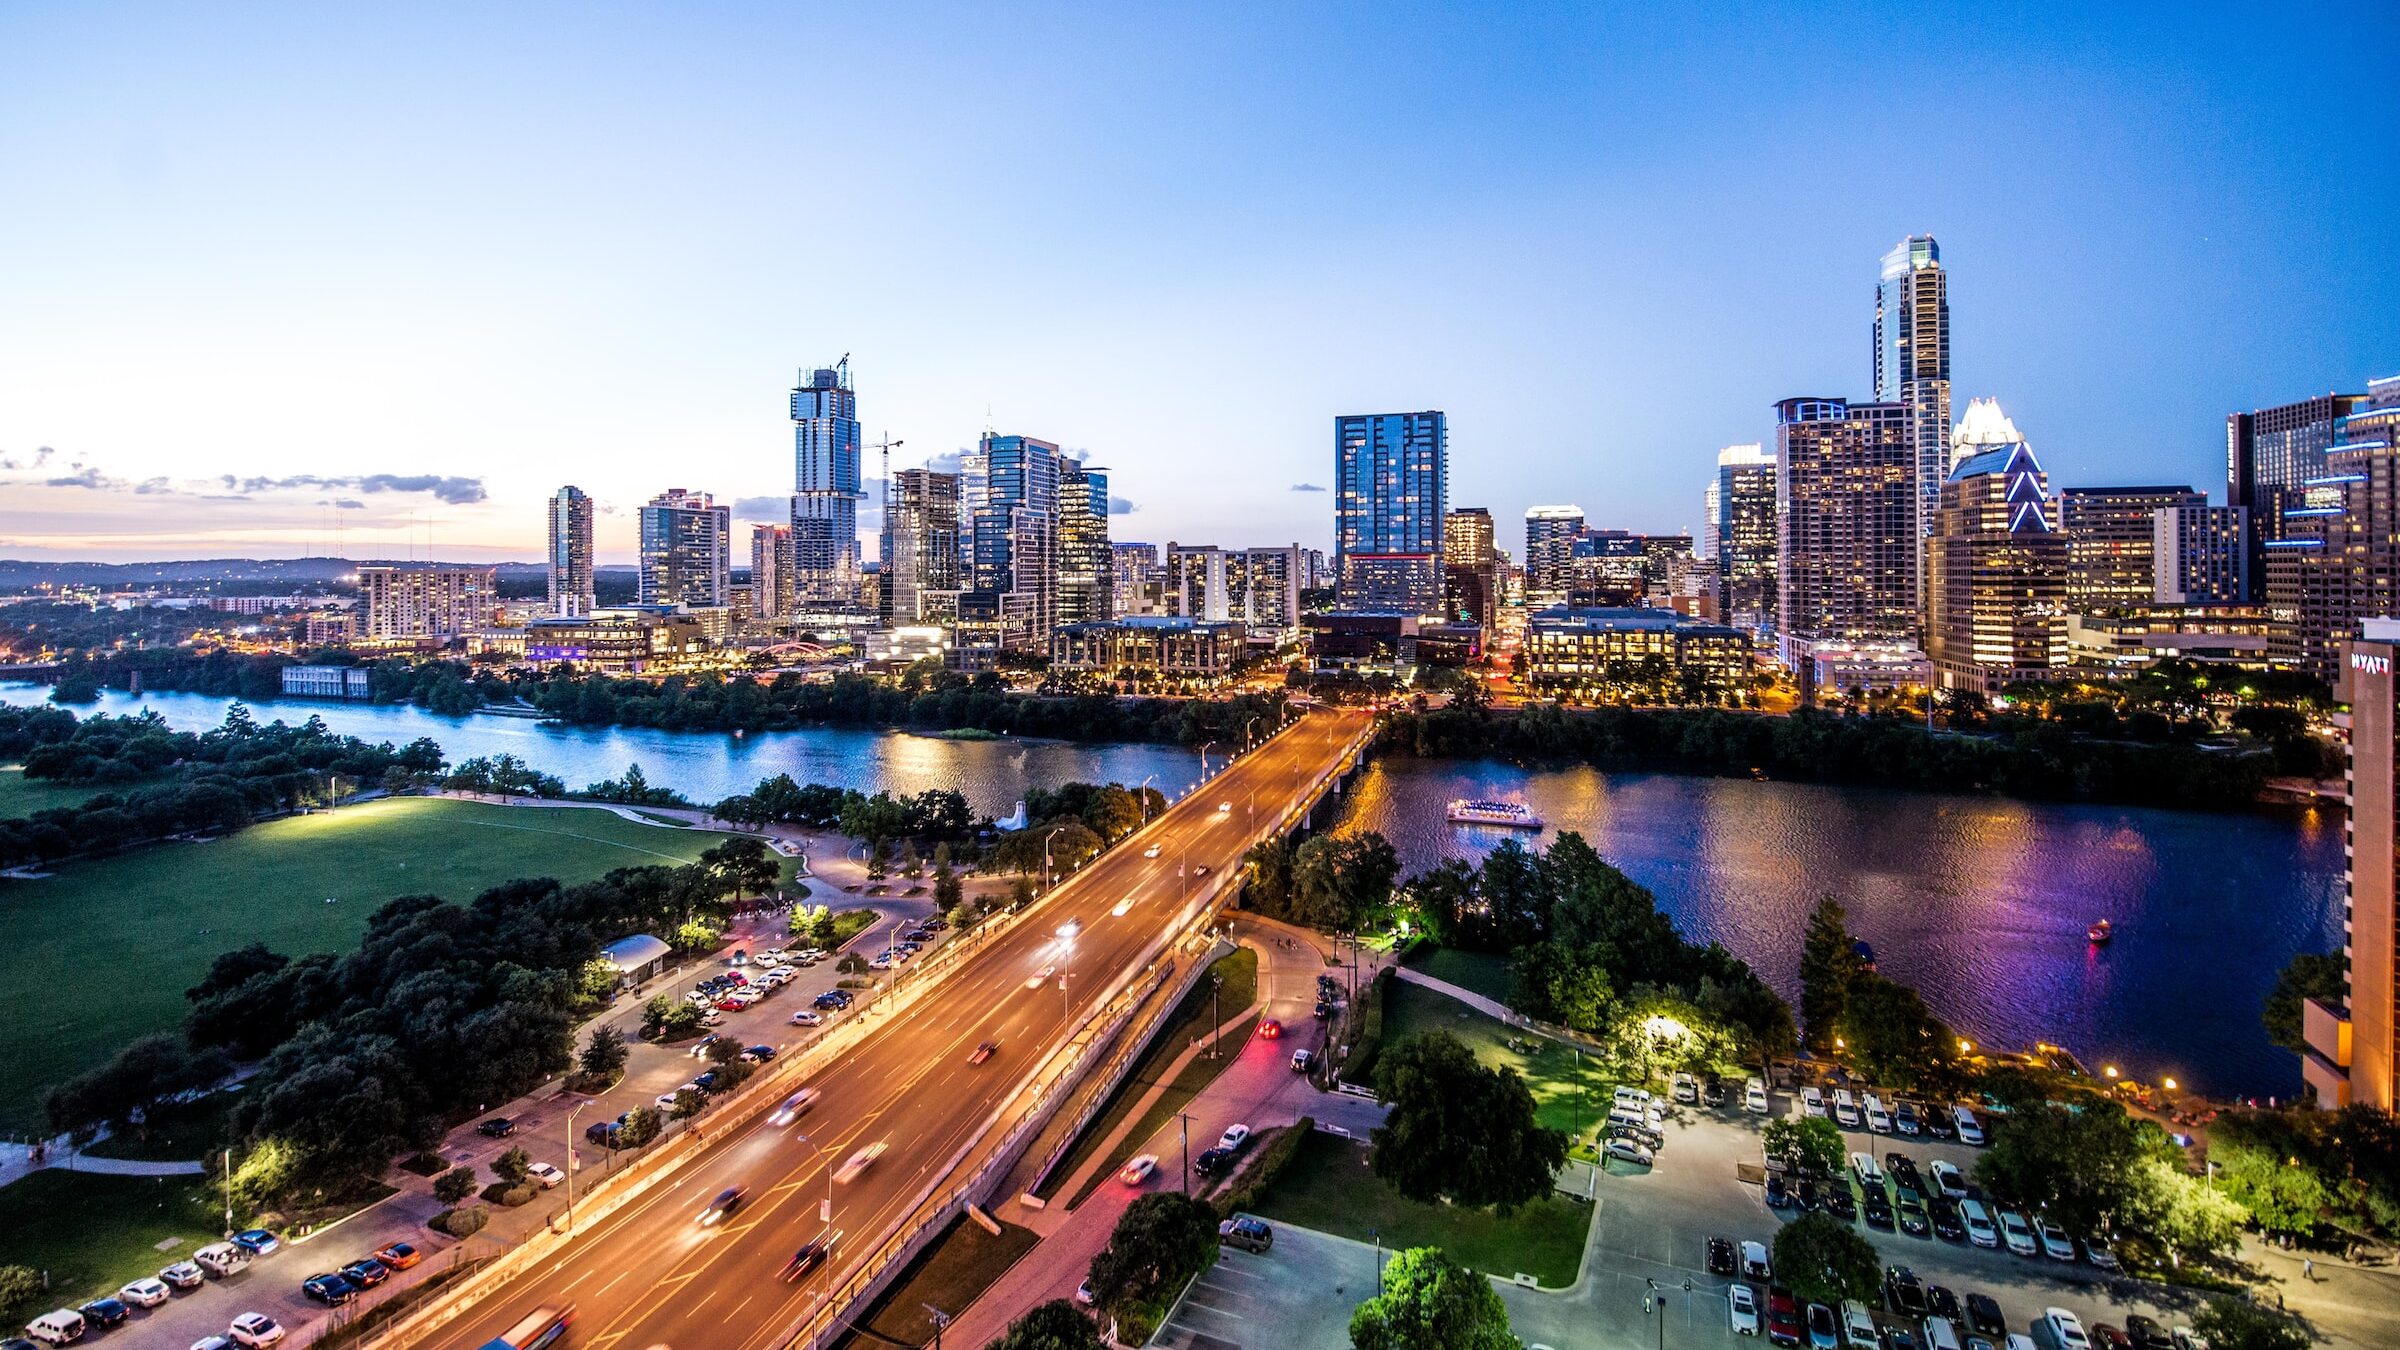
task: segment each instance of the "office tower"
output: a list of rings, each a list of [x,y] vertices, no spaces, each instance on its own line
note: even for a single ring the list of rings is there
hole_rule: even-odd
[[[498,601],[495,569],[386,564],[360,566],[358,579],[366,613],[364,635],[370,641],[400,641],[459,637],[487,624]]]
[[[1488,510],[1479,506],[1452,510],[1444,517],[1444,595],[1442,607],[1443,616],[1455,621],[1490,624],[1497,603],[1498,577],[1494,522]]]
[[[579,488],[571,485],[560,488],[550,501],[548,509],[548,600],[553,615],[574,617],[588,614],[595,606],[594,506],[592,499]]]
[[[2159,579],[2155,558],[2155,515],[2162,510],[2206,508],[2206,495],[2182,486],[2067,488],[2059,494],[2061,522],[2068,546],[2067,605],[2076,613],[2093,614],[2148,605],[2154,601]]]
[[[1647,537],[1619,529],[1587,529],[1573,542],[1565,603],[1576,608],[1630,607],[1639,605],[1648,592],[1649,553]]]
[[[2228,505],[2247,508],[2252,536],[2248,549],[2247,580],[2252,594],[2263,594],[2268,546],[2285,537],[2286,512],[2299,506],[2304,483],[2327,473],[2326,459],[2336,439],[2337,422],[2368,404],[2366,396],[2334,393],[2280,406],[2227,415]]]
[[[727,605],[730,587],[730,507],[716,505],[708,493],[675,488],[664,492],[640,508],[638,531],[639,557],[638,597],[641,603],[709,607]]]
[[[2021,443],[1982,449],[1960,462],[1945,481],[1928,552],[1927,650],[1941,687],[1991,693],[2012,682],[2047,680],[2066,659],[2064,606],[2070,546],[2059,526],[2042,468],[2028,446]]]
[[[1185,545],[1171,541],[1165,549],[1165,596],[1174,615],[1210,621],[1225,621],[1232,617],[1233,591],[1226,552],[1216,545]]]
[[[864,495],[861,473],[862,438],[846,355],[835,367],[801,371],[790,398],[790,415],[795,425],[795,485],[790,518],[795,554],[795,593],[800,600],[812,603],[852,604],[856,602],[860,573],[857,508]]]
[[[1951,350],[1945,275],[1937,242],[1930,236],[1909,236],[1883,257],[1876,295],[1873,368],[1876,400],[1904,408],[1904,435],[1912,458],[1916,542],[1911,560],[1912,577],[1921,595],[1923,583],[1923,536],[1928,534],[1950,464]]]
[[[1662,589],[1669,577],[1677,572],[1695,554],[1693,537],[1687,534],[1664,535],[1651,534],[1634,536],[1639,540],[1643,560],[1642,579],[1650,590]]]
[[[1444,518],[1443,549],[1445,564],[1479,570],[1492,566],[1495,550],[1495,533],[1493,520],[1488,510],[1481,507],[1468,507],[1449,511]]]
[[[1777,406],[1777,630],[1785,663],[1797,669],[1810,644],[1822,641],[1909,642],[1917,634],[1918,590],[1913,569],[1918,552],[1915,463],[1908,437],[1909,408],[1897,403],[1850,403],[1845,400],[1801,397],[1782,400]]]
[[[1016,596],[1015,601],[978,604],[976,611],[1004,629],[1006,648],[1047,654],[1051,629],[1056,628],[1056,556],[1062,458],[1056,444],[1020,435],[1002,436],[987,432],[962,462],[965,522],[967,589],[996,596]]]
[[[1169,612],[1172,607],[1161,602],[1162,573],[1157,546],[1139,542],[1112,542],[1110,547],[1112,578],[1112,610],[1120,616]]]
[[[1059,515],[1057,529],[1057,624],[1104,622],[1114,615],[1109,537],[1109,490],[1107,470],[1062,457],[1060,464]]]
[[[2264,557],[2272,658],[2329,682],[2336,678],[2342,642],[2355,636],[2362,619],[2400,615],[2400,455],[2400,378],[2377,381],[2334,422],[2335,439],[2317,475],[2266,490],[2265,498],[2285,503],[2281,520],[2261,546]]]
[[[960,550],[961,483],[959,475],[919,468],[898,471],[892,475],[888,508],[881,538],[879,620],[887,627],[937,621],[954,615],[956,593],[962,588]]]
[[[1279,644],[1297,638],[1300,621],[1300,594],[1306,563],[1303,550],[1296,544],[1286,546],[1249,548],[1240,553],[1239,603],[1235,614],[1254,631],[1272,632]]]
[[[1332,570],[1324,550],[1309,548],[1302,551],[1307,572],[1303,579],[1303,590],[1321,590],[1331,588],[1334,584]]]
[[[2197,504],[2162,508],[2152,516],[2154,589],[2151,599],[2157,604],[2182,605],[2240,604],[2247,602],[2246,571],[2248,528],[2246,508],[2216,507]]]
[[[1536,608],[1563,603],[1568,588],[1574,544],[1584,531],[1584,514],[1579,506],[1537,506],[1528,510],[1525,520],[1526,536],[1525,579],[1526,605]]]
[[[1345,606],[1362,607],[1363,590],[1352,586],[1352,556],[1374,556],[1378,594],[1387,594],[1389,581],[1405,574],[1416,575],[1430,605],[1438,605],[1439,561],[1447,502],[1447,439],[1445,414],[1437,410],[1411,413],[1347,416],[1336,418],[1334,566]],[[1413,583],[1402,589],[1413,594],[1421,587]]]
[[[753,525],[750,552],[751,615],[756,619],[787,619],[797,608],[795,535],[791,527],[768,524]]]
[[[2396,835],[2400,835],[2400,660],[2400,620],[2370,616],[2355,639],[2342,643],[2336,699],[2351,705],[2348,745],[2344,943],[2345,990],[2339,1003],[2309,998],[2302,1006],[2302,1076],[2323,1109],[2360,1105],[2390,1111],[2399,1106],[2400,1022],[2400,895]]]
[[[1354,552],[1346,556],[1338,593],[1343,610],[1421,618],[1439,614],[1441,602],[1442,578],[1441,554],[1437,552],[1383,553]]]
[[[1716,472],[1704,495],[1705,515],[1702,552],[1716,567],[1720,611],[1729,624],[1763,634],[1775,624],[1776,568],[1776,459],[1761,444],[1727,446],[1718,452]]]

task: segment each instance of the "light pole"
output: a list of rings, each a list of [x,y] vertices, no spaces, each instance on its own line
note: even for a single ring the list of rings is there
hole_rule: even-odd
[[[825,1168],[826,1184],[826,1194],[820,1213],[820,1223],[829,1226],[833,1207],[833,1170],[829,1163]],[[817,1157],[824,1159],[824,1149],[805,1134],[796,1134],[792,1137],[797,1142],[808,1146]]]
[[[1243,748],[1246,753],[1251,747],[1250,737],[1252,728],[1259,719],[1258,715],[1252,715],[1245,723],[1243,742]]]
[[[1210,974],[1212,985],[1212,1024],[1214,1028],[1212,1043],[1209,1054],[1212,1060],[1220,1056],[1222,1036],[1221,1005],[1222,975],[1212,970]]]
[[[1189,1193],[1190,1163],[1188,1132],[1190,1117],[1189,1112],[1178,1112],[1179,1137],[1182,1159],[1182,1192],[1188,1199]]]
[[[1138,791],[1142,825],[1146,827],[1147,821],[1147,800],[1150,785],[1157,775],[1154,773],[1144,778]]]
[[[1383,1261],[1381,1253],[1379,1228],[1370,1228],[1370,1236],[1375,1248],[1375,1273],[1372,1287],[1380,1294],[1381,1281],[1383,1270]]]
[[[1063,831],[1064,825],[1053,828],[1043,839],[1043,883],[1045,891],[1050,887],[1052,867],[1050,845],[1056,834]]]
[[[1216,743],[1212,740],[1202,744],[1199,754],[1201,773],[1201,781],[1205,782],[1208,777],[1208,770],[1206,762],[1207,751]]]
[[[573,1143],[575,1137],[573,1127],[577,1115],[592,1104],[593,1099],[588,1098],[570,1109],[566,1116],[564,1133],[568,1148],[566,1226],[567,1235],[571,1237],[573,1229],[573,1212],[575,1200],[575,1177],[579,1169],[577,1151]]]

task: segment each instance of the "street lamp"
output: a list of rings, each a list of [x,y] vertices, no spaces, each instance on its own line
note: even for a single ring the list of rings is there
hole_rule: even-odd
[[[1216,743],[1212,740],[1203,743],[1199,751],[1201,774],[1201,779],[1204,783],[1208,776],[1206,760],[1207,751]]]
[[[827,1189],[820,1213],[820,1223],[829,1225],[833,1206],[833,1169],[828,1161],[825,1171]],[[818,1144],[805,1134],[796,1134],[792,1137],[797,1142],[808,1146],[815,1155],[822,1159],[825,1152],[822,1146]]]
[[[1138,792],[1142,825],[1146,827],[1147,821],[1147,805],[1149,786],[1157,775],[1153,773],[1143,779]]]
[[[1065,826],[1054,827],[1043,839],[1043,883],[1046,891],[1050,886],[1052,869],[1051,854],[1051,842],[1057,833],[1062,832]]]
[[[594,1099],[588,1098],[570,1109],[565,1118],[565,1140],[568,1145],[566,1228],[567,1235],[571,1237],[573,1229],[573,1212],[575,1200],[575,1177],[579,1170],[577,1149],[574,1144],[574,1123],[577,1115],[592,1104]]]
[[[1251,748],[1251,729],[1260,718],[1256,715],[1252,715],[1245,723],[1243,746],[1245,753]]]

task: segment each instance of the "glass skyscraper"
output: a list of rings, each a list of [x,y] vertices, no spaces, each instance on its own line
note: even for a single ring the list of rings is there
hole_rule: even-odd
[[[971,591],[1016,598],[1026,629],[1019,640],[1044,652],[1057,621],[1057,556],[1062,457],[1056,444],[1020,435],[999,435],[987,432],[963,461],[965,564]]]
[[[1723,621],[1756,632],[1772,632],[1776,618],[1776,458],[1758,443],[1725,447],[1718,453],[1716,474],[1705,491],[1704,552],[1715,567]]]
[[[1924,537],[1930,535],[1950,466],[1951,356],[1946,280],[1937,243],[1931,236],[1909,236],[1883,257],[1876,297],[1873,369],[1876,401],[1906,408],[1905,434],[1913,465],[1916,541],[1911,561],[1912,577],[1921,595],[1924,582]]]
[[[595,606],[594,505],[589,495],[570,484],[559,489],[548,506],[548,599],[553,615],[575,617],[588,615]]]
[[[846,356],[836,367],[802,371],[790,398],[790,415],[795,425],[795,490],[791,505],[795,595],[802,601],[849,603],[856,599],[860,572],[857,507],[864,496],[861,474],[862,437]]]
[[[1447,496],[1447,415],[1431,410],[1407,413],[1342,416],[1336,421],[1335,506],[1335,571],[1347,604],[1354,604],[1353,558],[1373,558],[1377,597],[1388,597],[1399,572],[1411,573],[1401,592],[1411,596],[1422,594],[1428,607],[1438,605]]]
[[[715,504],[708,493],[670,489],[639,509],[639,598],[641,603],[703,607],[723,606],[729,602],[731,533],[730,507]]]

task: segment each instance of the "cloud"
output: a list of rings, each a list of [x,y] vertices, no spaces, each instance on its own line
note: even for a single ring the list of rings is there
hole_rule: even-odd
[[[481,478],[424,474],[400,475],[386,473],[345,477],[323,477],[315,475],[300,475],[278,478],[259,476],[240,478],[226,474],[222,480],[229,489],[245,494],[304,488],[329,489],[347,488],[363,493],[425,493],[446,504],[460,505],[480,503],[489,497]]]
[[[788,496],[773,496],[741,497],[734,500],[732,514],[735,519],[760,522],[787,522],[790,516],[790,500]]]
[[[1290,491],[1302,493],[1320,493],[1327,490],[1324,486],[1310,483],[1296,483],[1291,486]]]
[[[37,470],[45,466],[49,460],[56,453],[52,447],[41,446],[30,456],[21,460],[13,456],[0,456],[0,470],[9,471],[20,471]]]
[[[77,472],[63,476],[52,477],[44,481],[45,486],[57,488],[80,488],[101,491],[122,491],[134,486],[126,480],[110,477],[94,467],[76,466]]]
[[[928,457],[922,467],[931,471],[947,473],[957,473],[961,471],[964,456],[969,452],[964,449],[954,451],[944,452]]]
[[[1138,510],[1137,504],[1122,496],[1110,496],[1108,504],[1109,515],[1124,515],[1133,513]]]
[[[338,499],[319,499],[315,505],[344,510],[356,510],[365,509],[365,503],[351,498],[342,498]]]

